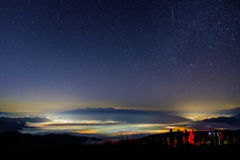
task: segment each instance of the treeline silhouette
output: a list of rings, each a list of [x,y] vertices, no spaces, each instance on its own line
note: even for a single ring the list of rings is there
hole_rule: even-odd
[[[220,159],[239,158],[239,150],[240,148],[238,143],[230,143],[223,145],[197,145],[195,146],[190,143],[182,143],[182,145],[171,146],[170,140],[173,136],[173,144],[176,143],[177,132],[171,132],[163,134],[149,136],[138,139],[130,138],[132,139],[121,139],[118,141],[114,142],[110,139],[101,144],[84,144],[90,137],[83,137],[55,134],[50,134],[41,136],[39,135],[24,134],[14,131],[6,131],[0,133],[0,156],[6,159],[18,159],[24,157],[27,159],[94,159],[167,159],[184,159],[188,158],[195,159]],[[102,140],[97,138],[91,138],[96,142]],[[166,138],[166,142],[162,140]]]
[[[210,146],[218,145],[222,145],[220,146],[227,145],[234,145],[232,144],[240,145],[240,130],[222,130],[220,131],[216,130],[212,130],[208,132],[207,131],[203,131],[185,130],[181,132],[179,129],[177,132],[172,132],[172,128],[168,133],[167,133],[152,135],[141,138],[138,140],[145,144],[148,143],[158,143],[162,145],[173,147],[179,147],[185,145],[191,145],[195,146],[204,145],[212,145]]]

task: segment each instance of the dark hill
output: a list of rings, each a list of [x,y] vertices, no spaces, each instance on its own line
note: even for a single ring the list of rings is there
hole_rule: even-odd
[[[234,116],[231,117],[234,118],[240,119],[240,114],[238,114]]]
[[[236,118],[231,117],[227,118],[229,117],[218,117],[220,118],[216,118],[206,119],[202,121],[207,122],[222,123],[226,123],[231,125],[240,126],[240,120]]]
[[[5,117],[6,116],[7,117],[13,115],[10,113],[4,112],[0,112],[0,116]]]
[[[18,131],[22,129],[24,126],[25,128],[25,123],[17,123],[17,121],[7,121],[11,119],[9,118],[0,118],[0,132],[5,131]]]
[[[76,145],[80,145],[84,143],[89,139],[97,141],[102,141],[102,139],[88,137],[82,136],[74,136],[66,134],[55,134],[39,135],[25,134],[15,131],[5,131],[0,133],[0,141],[2,146],[46,146],[46,147],[53,146],[61,146]]]
[[[221,110],[217,112],[214,113],[216,114],[227,114],[225,115],[229,114],[236,115],[236,114],[240,114],[240,107],[235,108],[231,109]]]
[[[27,127],[25,126],[27,122],[34,123],[47,122],[51,120],[44,118],[8,118],[0,117],[0,132],[5,131],[18,131],[22,129],[23,127]]]

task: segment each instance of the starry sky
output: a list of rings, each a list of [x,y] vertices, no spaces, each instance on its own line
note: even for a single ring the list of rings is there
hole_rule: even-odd
[[[222,109],[228,109],[240,106],[240,4],[238,0],[129,0],[20,0],[1,0],[0,5],[0,111],[9,112],[26,112],[33,113],[42,112],[61,111],[87,107],[100,108],[111,107],[121,109],[160,110],[166,110],[184,112],[210,112]]]

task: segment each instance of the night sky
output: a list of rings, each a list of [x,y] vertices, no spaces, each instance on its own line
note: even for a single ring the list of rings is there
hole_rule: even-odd
[[[160,110],[166,110],[186,112],[207,112],[240,107],[240,4],[238,0],[146,0],[20,0],[1,0],[0,5],[0,111],[9,112],[27,112],[32,113],[69,110],[73,109],[90,107],[95,108],[102,108],[111,107],[121,109]]]

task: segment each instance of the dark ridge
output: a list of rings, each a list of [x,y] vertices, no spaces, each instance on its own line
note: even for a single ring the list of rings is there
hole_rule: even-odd
[[[231,118],[235,118],[240,119],[240,114],[238,114],[236,115],[231,117]]]
[[[216,114],[232,114],[233,115],[240,114],[240,107],[235,108],[231,109],[221,110],[217,112],[214,113]]]
[[[65,134],[52,134],[40,135],[24,134],[17,131],[3,131],[5,132],[0,132],[0,139],[1,145],[6,146],[17,146],[19,145],[27,147],[28,146],[45,146],[49,145],[54,146],[59,146],[76,145],[80,145],[84,143],[88,140],[95,141],[95,142],[102,141],[102,139],[82,136],[76,136]]]
[[[231,117],[227,118],[229,117],[218,117],[220,118],[216,118],[206,119],[202,121],[207,122],[222,123],[226,123],[231,125],[240,126],[240,120],[236,118]]]
[[[4,112],[0,112],[0,116],[2,114],[6,115],[10,115],[11,113]]]
[[[44,118],[10,118],[0,117],[0,121],[14,122],[27,123],[25,122],[36,123],[47,122],[51,121],[51,120]]]
[[[0,117],[0,132],[5,131],[18,131],[22,130],[22,129],[27,126],[25,126],[27,122],[34,123],[47,122],[51,120],[44,118],[10,118]]]
[[[25,123],[19,123],[16,121],[9,121],[8,122],[9,118],[0,118],[0,132],[5,131],[18,131],[22,129],[24,126],[25,128]]]

